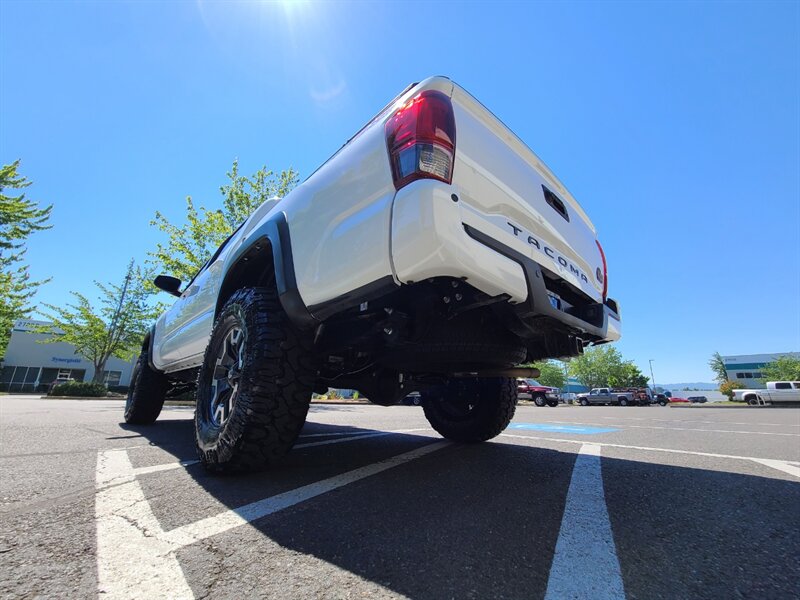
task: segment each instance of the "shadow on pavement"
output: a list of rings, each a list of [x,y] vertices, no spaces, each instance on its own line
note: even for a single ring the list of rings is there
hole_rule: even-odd
[[[223,589],[204,566],[211,559],[202,543],[183,549],[179,555],[186,575],[195,592],[230,594],[256,589],[269,596],[286,571],[257,550],[265,537],[292,552],[313,557],[410,598],[544,598],[575,459],[574,453],[495,441],[479,445],[454,445],[327,493],[214,538],[216,570],[232,570]],[[606,500],[628,598],[792,597],[800,579],[797,557],[800,553],[800,484],[764,477],[609,458],[601,459]],[[188,468],[185,486],[176,480],[170,497],[150,501],[165,530],[220,512],[213,505],[207,513],[175,514],[176,503],[197,503],[202,491],[231,509],[415,449],[437,440],[421,435],[396,434],[296,450],[271,470],[259,474],[230,477],[210,477],[198,464]],[[163,421],[152,427],[123,427],[141,433],[154,445],[164,448],[181,460],[193,458],[193,423],[186,421]],[[303,571],[289,574],[308,583],[284,591],[286,596],[345,595],[345,590],[327,587]],[[321,434],[298,443],[334,438],[330,434],[370,434],[368,429],[308,423],[302,435]],[[578,559],[574,566],[576,578],[589,567]]]

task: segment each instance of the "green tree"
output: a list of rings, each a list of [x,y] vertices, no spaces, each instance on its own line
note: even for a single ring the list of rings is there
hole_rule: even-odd
[[[729,401],[732,401],[734,398],[734,389],[744,389],[748,386],[734,381],[726,381],[721,383],[719,387],[719,391],[724,395],[728,397]]]
[[[48,222],[52,209],[52,204],[41,209],[36,202],[25,198],[25,194],[13,195],[6,195],[6,190],[22,190],[33,184],[18,172],[20,161],[0,167],[0,356],[4,355],[15,320],[28,316],[34,307],[30,302],[39,286],[49,280],[32,281],[24,257],[26,251],[25,242],[32,233],[51,228]]]
[[[726,365],[722,356],[716,351],[712,356],[708,363],[708,365],[714,374],[714,378],[717,383],[722,384],[728,380]]]
[[[609,345],[603,345],[589,348],[581,355],[571,359],[568,368],[570,375],[576,377],[581,384],[590,388],[607,386],[614,370],[622,364],[622,357],[617,349]]]
[[[159,270],[185,281],[190,280],[221,243],[263,202],[273,197],[283,197],[296,186],[299,180],[298,173],[293,169],[284,170],[277,174],[264,166],[249,177],[240,175],[237,159],[227,174],[228,183],[219,188],[223,198],[221,208],[212,210],[196,206],[192,198],[187,196],[186,221],[182,224],[174,224],[159,210],[150,224],[168,236],[166,242],[157,244],[156,250],[150,253],[150,263]]]
[[[582,355],[572,358],[569,364],[569,373],[578,379],[582,385],[590,388],[610,386],[615,387],[645,387],[649,380],[633,362],[624,360],[621,354],[614,346],[602,345],[588,349]]]
[[[763,377],[761,381],[765,382],[770,381],[800,381],[800,358],[786,355],[778,358],[761,369]]]
[[[609,376],[608,385],[615,387],[644,387],[648,385],[649,378],[643,374],[639,368],[632,361],[624,361],[620,364],[613,364]]]
[[[544,386],[563,388],[566,381],[563,366],[559,363],[552,361],[542,361],[544,362],[533,363],[524,366],[539,369],[540,375],[536,380]]]
[[[152,305],[149,301],[150,293],[146,285],[153,273],[137,268],[131,260],[121,285],[95,282],[100,291],[98,302],[93,304],[85,295],[71,291],[77,302],[64,306],[44,305],[50,311],[45,313],[52,323],[38,327],[38,332],[52,334],[44,343],[67,342],[75,347],[77,353],[93,363],[95,371],[93,381],[102,382],[106,363],[112,355],[127,361],[138,353],[143,339],[153,319],[157,317],[162,307]]]

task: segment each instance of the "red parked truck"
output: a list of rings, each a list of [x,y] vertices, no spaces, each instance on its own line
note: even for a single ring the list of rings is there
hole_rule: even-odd
[[[517,395],[519,399],[530,399],[538,406],[544,406],[557,407],[560,401],[560,389],[542,385],[534,379],[525,379],[521,378],[517,380]]]

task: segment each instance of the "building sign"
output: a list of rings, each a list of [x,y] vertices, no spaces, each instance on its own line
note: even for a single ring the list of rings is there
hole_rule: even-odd
[[[73,363],[77,364],[82,362],[82,358],[69,358],[51,357],[51,361],[57,363]]]
[[[21,320],[18,320],[14,323],[13,332],[26,333],[37,333],[36,329],[41,326],[50,324],[50,322],[46,321],[30,319],[25,319]],[[53,332],[57,335],[61,334],[59,330]]]

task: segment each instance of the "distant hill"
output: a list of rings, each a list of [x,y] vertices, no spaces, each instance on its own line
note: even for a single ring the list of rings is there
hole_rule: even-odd
[[[720,387],[717,383],[699,382],[689,382],[687,383],[675,383],[661,384],[657,383],[657,386],[665,388],[672,391],[677,390],[682,390],[686,388],[701,390],[716,390]]]

